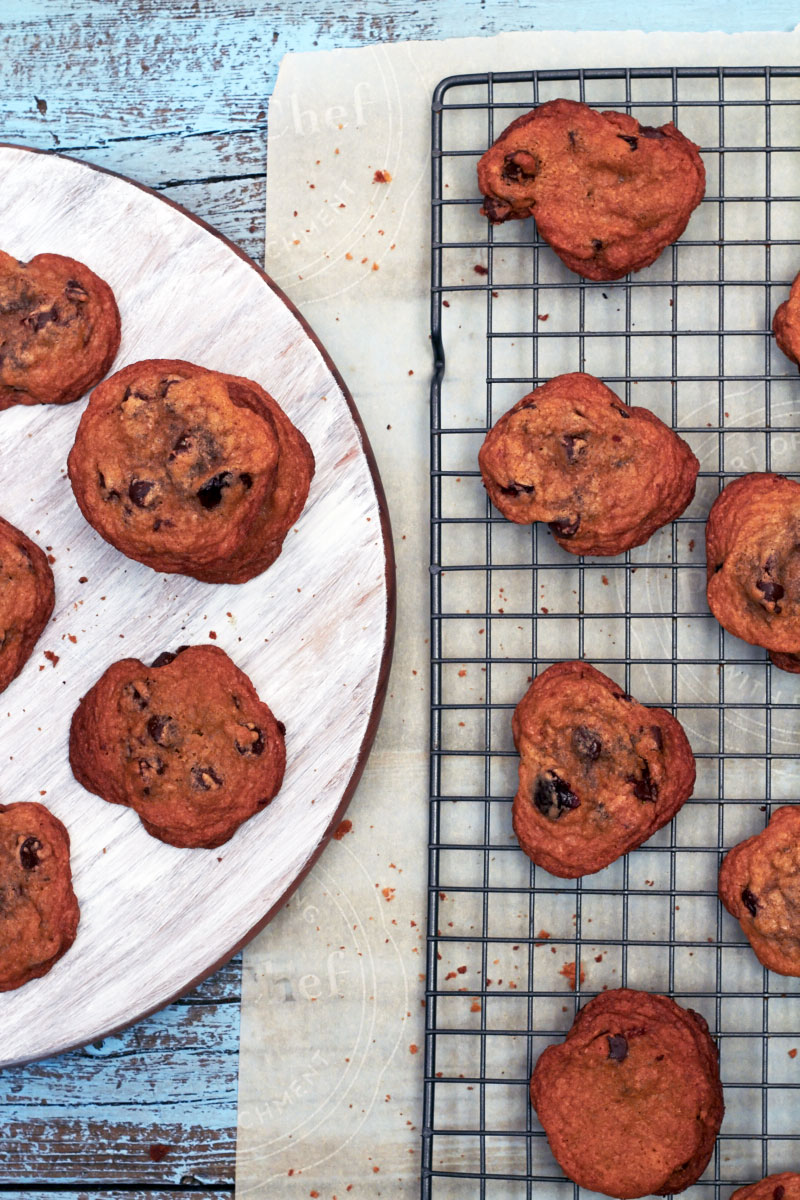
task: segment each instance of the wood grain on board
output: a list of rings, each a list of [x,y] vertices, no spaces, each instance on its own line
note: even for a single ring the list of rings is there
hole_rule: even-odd
[[[0,1076],[0,1185],[5,1189],[16,1183],[43,1189],[48,1185],[96,1187],[130,1186],[178,1188],[183,1180],[195,1187],[232,1187],[235,1154],[240,980],[240,958],[236,958],[181,1000],[122,1033],[65,1055],[25,1066],[6,1068]]]

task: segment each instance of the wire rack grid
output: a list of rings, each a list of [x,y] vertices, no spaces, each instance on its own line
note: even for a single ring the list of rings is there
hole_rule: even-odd
[[[799,1168],[800,981],[766,973],[716,898],[717,874],[723,851],[763,827],[775,805],[796,799],[800,782],[798,679],[771,667],[764,652],[728,636],[711,617],[705,601],[704,525],[710,505],[725,481],[752,470],[800,473],[800,384],[769,334],[772,316],[800,265],[800,69],[713,68],[545,71],[451,77],[438,86],[433,101],[431,488],[431,783],[422,1190],[425,1200],[483,1198],[563,1200],[581,1190],[563,1178],[528,1101],[528,1079],[541,1049],[564,1036],[581,1004],[605,988],[627,986],[665,993],[704,1014],[719,1046],[727,1112],[709,1169],[688,1195],[719,1197],[770,1172]],[[670,708],[687,730],[698,764],[696,791],[672,823],[640,848],[598,874],[564,882],[533,866],[518,848],[509,819],[518,766],[510,733],[511,713],[536,672],[569,657],[590,660],[641,701]],[[479,156],[514,117],[558,95],[629,112],[650,126],[671,120],[701,147],[709,186],[683,237],[645,271],[612,284],[582,281],[563,266],[527,220],[492,228],[480,214],[474,167]],[[702,465],[696,495],[686,514],[642,546],[614,559],[576,559],[557,546],[544,526],[513,526],[492,509],[481,486],[476,453],[490,425],[531,387],[570,370],[588,370],[628,402],[648,406],[690,443]]]

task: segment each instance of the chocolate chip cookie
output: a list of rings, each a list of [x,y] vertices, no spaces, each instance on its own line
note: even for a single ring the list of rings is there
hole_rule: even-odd
[[[776,809],[765,830],[735,846],[725,857],[719,875],[719,896],[728,911],[738,920],[758,959],[767,968],[783,975],[800,976],[800,806],[788,805]]]
[[[784,1172],[765,1177],[756,1183],[739,1188],[731,1195],[730,1200],[800,1200],[800,1174],[789,1172]]]
[[[40,804],[21,802],[0,806],[0,991],[9,991],[46,974],[74,942],[80,915],[71,880],[69,835],[61,822]]]
[[[705,192],[705,172],[698,148],[671,123],[656,128],[645,126],[626,114],[611,111],[599,112],[573,100],[557,99],[546,103],[513,121],[478,162],[478,183],[485,200],[481,211],[494,223],[534,216],[539,234],[571,270],[592,280],[612,280],[650,265],[682,233]]]
[[[69,748],[72,771],[79,783],[107,801],[133,807],[149,834],[175,846],[215,848],[229,839],[243,822],[268,805],[281,787],[285,766],[284,728],[260,699],[248,678],[219,647],[191,646],[161,654],[150,667],[135,659],[124,659],[110,666],[81,701],[72,719]]]
[[[531,1080],[531,1100],[546,1133],[551,1151],[567,1177],[582,1187],[622,1200],[653,1194],[664,1195],[682,1191],[698,1179],[710,1159],[724,1111],[717,1050],[704,1019],[691,1009],[684,1009],[665,996],[619,988],[600,994],[581,1009],[563,1044],[548,1047],[538,1059]]]
[[[201,581],[241,583],[264,571],[279,555],[285,537],[304,507],[315,463],[309,444],[271,396],[255,382],[176,360],[149,360],[125,367],[96,388],[82,417],[67,464],[75,497],[85,518],[103,538],[130,557],[162,572],[187,574]]]
[[[27,536],[4,519],[0,518],[0,691],[4,690],[20,672],[28,659],[53,610],[54,602],[54,581],[52,571],[45,555]]]
[[[75,400],[101,379],[114,361],[120,342],[120,317],[111,287],[81,262],[55,254],[39,254],[26,263],[0,251],[0,411],[15,404],[67,403]]]
[[[712,505],[706,526],[707,598],[712,613],[727,631],[746,642],[766,648],[773,663],[782,670],[800,672],[800,484],[773,473],[753,473],[727,484]]]
[[[574,554],[613,556],[647,541],[657,529],[673,520],[684,511],[694,496],[699,463],[687,444],[647,408],[626,406],[599,380],[585,372],[559,375],[524,397],[493,425],[479,452],[479,467],[491,501],[507,519],[521,524],[546,522],[562,548]]]
[[[796,364],[800,366],[800,273],[793,280],[788,299],[779,305],[774,315],[772,328],[778,345],[784,354]]]
[[[520,755],[519,787],[512,806],[513,827],[522,849],[537,865],[564,879],[595,873],[646,840],[674,817],[693,791],[696,763],[682,726],[666,710],[642,706],[605,675],[586,663],[574,661],[552,665],[536,678],[516,708],[512,721],[513,740]]]

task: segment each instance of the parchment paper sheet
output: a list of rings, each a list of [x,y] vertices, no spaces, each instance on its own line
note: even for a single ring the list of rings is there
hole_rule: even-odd
[[[354,395],[377,457],[390,506],[398,565],[398,631],[393,671],[383,721],[363,779],[347,813],[352,828],[333,842],[284,910],[244,953],[237,1181],[241,1197],[417,1196],[419,1184],[425,910],[427,865],[428,629],[429,145],[431,91],[443,76],[471,71],[600,66],[786,64],[798,62],[798,35],[511,33],[490,39],[384,45],[366,49],[286,56],[282,64],[269,113],[266,269],[303,312],[331,354]],[[448,362],[446,397],[456,411],[481,412],[485,349],[476,323],[476,336],[463,332],[458,360]],[[601,361],[588,368],[602,375]]]

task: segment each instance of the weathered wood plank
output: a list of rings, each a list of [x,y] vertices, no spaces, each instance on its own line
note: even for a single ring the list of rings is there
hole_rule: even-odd
[[[4,0],[0,44],[6,117],[4,135],[36,145],[84,144],[89,130],[93,139],[170,130],[177,134],[222,130],[241,124],[252,126],[266,108],[281,58],[287,51],[353,46],[410,38],[482,35],[521,28],[625,28],[642,25],[641,10],[607,1],[574,0],[566,17],[562,0],[448,0],[439,3],[409,4],[407,0],[364,0],[357,6],[342,5],[336,0],[297,0],[289,6],[278,0],[243,5],[234,0],[137,0],[124,6],[84,0],[65,6],[61,0]],[[659,14],[659,27],[690,30],[723,24],[729,29],[792,28],[795,8],[784,0],[753,6],[723,6],[676,0]]]
[[[215,973],[177,1001],[175,1005],[214,1004],[238,1004],[241,997],[241,973],[242,965],[241,954],[238,954]]]
[[[82,143],[53,145],[39,130],[35,144],[2,131],[3,139],[14,144],[33,144],[36,148],[66,154],[131,177],[158,188],[189,182],[224,181],[252,176],[263,176],[266,165],[266,126],[264,122],[258,127],[242,131],[227,131],[188,136],[167,132],[140,137],[101,140],[85,139]]]
[[[49,1188],[45,1185],[36,1188],[20,1190],[9,1190],[3,1189],[2,1194],[6,1200],[52,1200],[56,1194],[60,1200],[182,1200],[197,1200],[199,1195],[204,1200],[230,1200],[232,1185],[221,1185],[215,1188],[204,1188],[200,1191],[195,1187],[178,1187],[167,1190],[151,1189],[117,1189],[101,1187],[89,1190],[71,1190],[61,1185],[54,1185]]]
[[[218,1133],[201,1124],[177,1125],[151,1118],[146,1125],[132,1124],[125,1120],[64,1120],[54,1124],[38,1117],[7,1123],[4,1140],[7,1150],[3,1155],[3,1180],[16,1184],[27,1182],[36,1187],[63,1182],[88,1186],[132,1183],[140,1186],[199,1185],[203,1187],[234,1183],[236,1130],[234,1126]]]
[[[62,1182],[178,1185],[189,1177],[203,1184],[232,1183],[234,1172],[238,1046],[238,1005],[186,1003],[175,1005],[124,1032],[77,1051],[27,1067],[7,1069],[0,1076],[0,1124],[5,1132],[0,1143],[0,1184]]]

